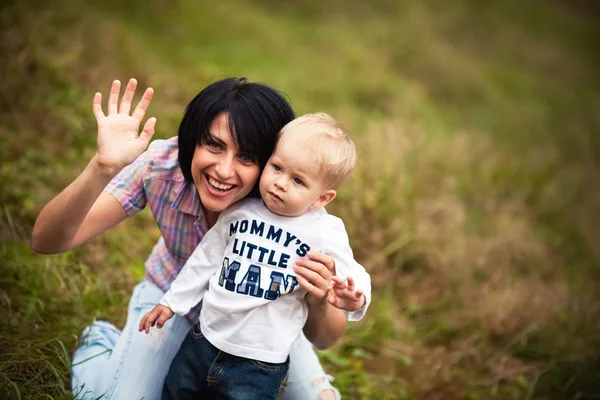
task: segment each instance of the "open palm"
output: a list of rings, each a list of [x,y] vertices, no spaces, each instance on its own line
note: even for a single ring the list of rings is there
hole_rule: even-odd
[[[108,115],[105,115],[102,109],[102,93],[96,93],[93,102],[93,111],[98,124],[97,153],[96,157],[99,164],[106,168],[118,171],[130,164],[146,149],[153,135],[156,122],[156,118],[151,118],[146,121],[143,130],[139,135],[140,124],[153,97],[153,89],[148,87],[131,115],[130,114],[131,104],[137,84],[136,79],[130,79],[127,86],[119,108],[118,103],[121,83],[117,80],[113,81],[108,101]]]

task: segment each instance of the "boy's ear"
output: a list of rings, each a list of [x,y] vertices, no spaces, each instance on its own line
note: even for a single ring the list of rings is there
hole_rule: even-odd
[[[321,208],[328,204],[330,202],[336,197],[337,193],[335,190],[327,190],[327,191],[320,195],[319,198],[311,205],[315,208]]]

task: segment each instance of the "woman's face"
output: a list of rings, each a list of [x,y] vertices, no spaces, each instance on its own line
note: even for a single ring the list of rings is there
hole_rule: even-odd
[[[240,153],[238,147],[233,143],[229,129],[227,114],[223,112],[215,118],[209,128],[210,137],[206,144],[197,146],[191,164],[191,169],[193,180],[198,192],[205,211],[218,214],[230,205],[243,198],[249,193],[254,186],[260,174],[260,168],[251,155]]]

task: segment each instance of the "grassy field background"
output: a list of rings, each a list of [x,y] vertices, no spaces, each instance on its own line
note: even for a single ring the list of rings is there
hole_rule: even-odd
[[[122,325],[132,287],[143,274],[143,262],[159,235],[150,213],[144,212],[89,243],[65,254],[49,257],[34,255],[30,248],[30,232],[40,208],[80,173],[95,151],[95,125],[90,104],[95,91],[107,92],[112,79],[138,78],[141,87],[152,86],[156,93],[148,115],[158,117],[156,138],[174,136],[185,105],[205,85],[224,76],[243,76],[275,86],[288,96],[298,114],[324,110],[343,122],[353,135],[359,151],[358,166],[329,210],[344,219],[358,260],[371,272],[374,283],[373,303],[365,320],[351,324],[337,346],[319,353],[327,371],[336,377],[335,383],[346,399],[600,399],[600,78],[600,12],[587,1],[416,1],[300,0],[288,3],[270,0],[177,1],[55,1],[4,1],[0,17],[0,399],[70,399],[70,358],[83,327],[97,317]]]

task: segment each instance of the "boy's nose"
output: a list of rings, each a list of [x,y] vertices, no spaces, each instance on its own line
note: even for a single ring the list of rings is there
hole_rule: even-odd
[[[286,179],[281,177],[277,179],[276,179],[274,183],[277,188],[283,191],[287,190],[286,189],[285,180]]]

